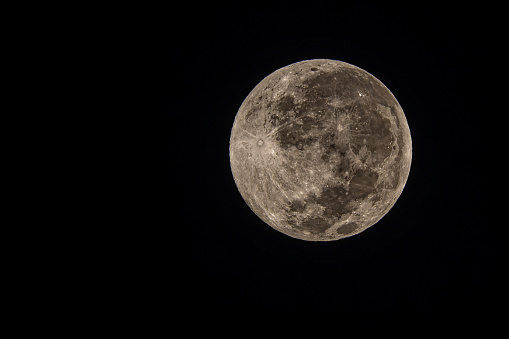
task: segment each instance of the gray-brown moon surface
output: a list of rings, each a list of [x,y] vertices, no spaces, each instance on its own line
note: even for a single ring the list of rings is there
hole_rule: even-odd
[[[402,108],[389,90],[375,77],[358,67],[335,60],[317,59],[294,63],[275,71],[260,82],[249,94],[242,104],[235,118],[230,139],[230,163],[235,182],[243,198],[255,214],[273,228],[291,237],[312,241],[331,241],[358,234],[380,220],[393,206],[403,190],[409,174],[412,152],[410,130]]]

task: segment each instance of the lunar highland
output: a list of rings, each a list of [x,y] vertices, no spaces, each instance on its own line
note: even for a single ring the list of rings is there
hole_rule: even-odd
[[[412,154],[412,145],[409,127],[402,108],[389,90],[378,79],[356,66],[335,60],[315,59],[295,63],[275,71],[260,82],[244,100],[235,118],[230,139],[230,163],[235,182],[243,198],[254,213],[266,223],[278,231],[295,238],[312,241],[327,241],[340,239],[360,233],[380,220],[393,206],[403,190],[409,174]]]

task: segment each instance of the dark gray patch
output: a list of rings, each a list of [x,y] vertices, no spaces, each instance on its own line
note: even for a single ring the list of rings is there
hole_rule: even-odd
[[[276,106],[278,110],[282,112],[286,112],[291,110],[295,108],[294,98],[293,96],[289,96],[287,95],[278,100]]]
[[[306,96],[310,98],[322,97],[322,98],[334,96],[345,97],[353,97],[358,96],[358,89],[362,88],[363,83],[360,82],[359,73],[355,70],[350,70],[346,71],[341,70],[327,73],[321,73],[318,75],[304,81],[303,83],[308,86],[308,90]]]
[[[304,150],[305,146],[310,146],[314,142],[314,138],[307,137],[303,137],[302,127],[297,125],[292,127],[284,128],[283,131],[281,130],[276,133],[276,138],[283,149],[287,149],[294,146],[300,150]]]
[[[302,229],[306,230],[313,234],[317,234],[322,233],[326,230],[331,226],[330,222],[321,217],[311,217],[307,219],[305,219],[302,223]]]
[[[343,225],[337,229],[337,233],[343,235],[352,233],[356,231],[357,229],[357,224],[353,222],[351,222],[344,225]]]
[[[310,112],[314,112],[316,114],[315,123],[323,123],[324,117],[326,121],[332,113],[327,103],[328,96],[321,97],[315,96],[310,96],[306,94],[306,100],[300,104],[302,105],[296,109],[297,116],[302,117],[307,116]],[[308,91],[305,92],[308,93]]]
[[[323,153],[320,158],[321,158],[322,161],[327,164],[328,162],[329,164],[330,156],[328,154],[324,153]]]
[[[350,182],[350,192],[354,198],[363,198],[367,196],[371,192],[375,191],[375,187],[378,177],[378,173],[370,170],[361,170],[356,172]]]
[[[343,187],[339,186],[335,186],[333,187],[328,187],[324,188],[320,196],[313,199],[313,202],[322,205],[325,209],[323,213],[324,216],[332,216],[337,217],[347,212],[348,211],[347,207],[348,201],[346,191]]]
[[[381,116],[374,108],[370,105],[358,110],[358,120],[355,127],[359,129],[360,133],[353,135],[352,142],[352,148],[357,151],[365,144],[370,151],[379,155],[383,159],[390,155],[391,151],[387,146],[392,144],[393,140],[393,136],[391,130],[391,125],[390,120]]]
[[[343,176],[346,171],[350,170],[350,161],[348,157],[347,158],[345,153],[339,153],[342,154],[341,160],[340,162],[335,169],[334,174],[337,176]]]
[[[303,121],[302,128],[303,132],[305,133],[309,132],[312,128],[316,126],[316,119],[313,118],[309,116],[305,116],[304,118],[303,116],[302,123]]]
[[[306,204],[304,201],[300,200],[294,200],[296,201],[292,201],[289,206],[290,211],[294,212],[303,213],[306,208]]]
[[[314,72],[319,70],[317,69],[319,68],[314,67],[310,69],[310,70]]]
[[[304,124],[296,124],[290,125],[277,131],[276,134],[276,139],[279,143],[283,149],[287,149],[293,146],[297,147],[299,150],[303,150],[306,146],[310,146],[316,140],[317,136],[309,136],[305,137],[305,131],[310,129],[309,125],[304,126]]]

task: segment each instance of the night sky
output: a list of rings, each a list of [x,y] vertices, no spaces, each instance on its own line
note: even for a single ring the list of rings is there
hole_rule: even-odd
[[[452,314],[466,321],[495,321],[502,276],[502,239],[496,235],[503,225],[494,221],[489,201],[493,178],[499,170],[489,167],[487,119],[496,117],[484,102],[489,93],[492,26],[482,24],[492,13],[472,8],[450,9],[423,7],[411,2],[402,7],[372,6],[357,4],[324,7],[314,2],[304,5],[264,7],[235,5],[220,7],[212,4],[163,12],[155,9],[134,17],[125,30],[118,28],[130,56],[126,69],[135,87],[135,101],[141,103],[129,132],[135,141],[132,156],[133,171],[123,233],[126,252],[119,254],[132,279],[131,301],[147,309],[176,309],[182,317],[201,319],[217,316],[234,319],[251,312],[270,322],[283,318],[319,321],[326,319],[348,323],[359,318],[448,322]],[[331,242],[308,242],[288,237],[265,224],[249,209],[235,186],[229,163],[229,138],[235,115],[246,96],[266,76],[289,63],[318,58],[335,59],[356,65],[378,78],[391,90],[406,114],[413,142],[412,166],[404,191],[390,212],[371,228],[353,237]]]

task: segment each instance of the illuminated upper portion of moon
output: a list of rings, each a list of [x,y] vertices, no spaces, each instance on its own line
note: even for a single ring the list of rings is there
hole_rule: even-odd
[[[230,142],[230,157],[232,172],[239,191],[250,208],[264,221],[278,231],[299,239],[317,241],[335,240],[359,233],[374,224],[388,212],[401,193],[409,174],[412,150],[410,133],[404,113],[394,96],[380,81],[360,68],[340,61],[319,59],[299,62],[282,68],[269,75],[254,88],[241,105],[234,122]]]

